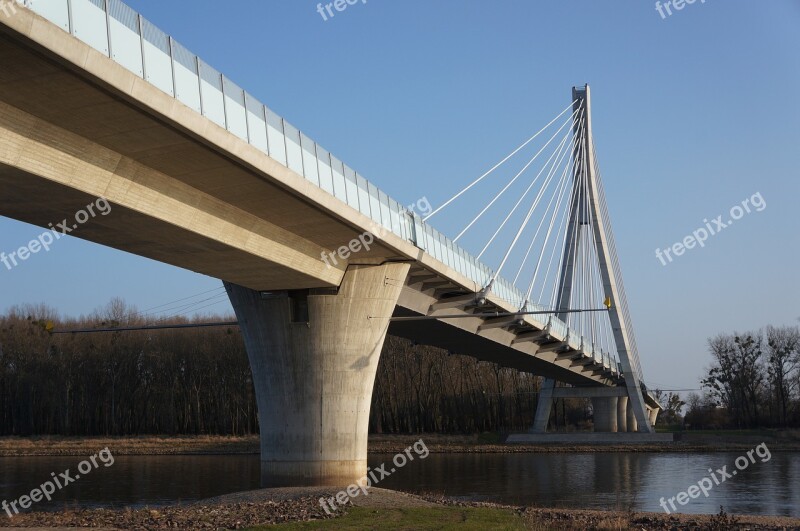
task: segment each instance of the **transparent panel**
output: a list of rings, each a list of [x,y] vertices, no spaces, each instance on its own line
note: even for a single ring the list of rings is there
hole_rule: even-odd
[[[482,286],[484,286],[488,285],[489,279],[490,279],[492,275],[492,271],[485,265],[481,264],[482,266],[482,273],[481,278],[482,278],[481,282]]]
[[[381,212],[380,203],[379,192],[377,188],[373,183],[369,183],[369,194],[371,213],[371,218],[376,222],[380,224],[381,222]]]
[[[327,192],[333,195],[334,191],[333,182],[333,178],[330,163],[330,153],[317,145],[317,153],[320,187]]]
[[[347,201],[348,205],[358,210],[359,208],[359,198],[356,174],[354,170],[345,165],[344,167]]]
[[[285,165],[287,164],[286,151],[286,147],[284,133],[283,119],[268,108],[266,109],[267,119],[268,136],[269,150],[269,154],[273,159]]]
[[[143,78],[143,70],[142,47],[139,28],[138,14],[120,0],[109,0],[110,29],[112,56],[114,60],[130,71]]]
[[[399,234],[404,240],[409,240],[408,223],[408,213],[405,209],[401,207],[400,209],[399,216],[400,229]]]
[[[474,264],[474,260],[472,256],[468,254],[466,257],[467,261],[467,275],[471,280],[476,281],[477,276],[476,271]]]
[[[423,223],[421,217],[417,214],[412,214],[413,218],[413,230],[412,234],[413,240],[416,246],[420,248],[424,248],[425,233]]]
[[[334,191],[334,195],[343,202],[347,201],[346,187],[344,173],[344,164],[335,157],[331,156],[331,164],[333,175]]]
[[[244,97],[244,91],[237,85],[223,76],[223,88],[225,107],[225,114],[228,131],[248,142],[248,132],[247,121]]]
[[[29,7],[36,13],[42,16],[65,31],[69,32],[69,13],[68,0],[48,0],[44,1],[36,1],[31,3]]]
[[[369,192],[369,185],[365,178],[360,175],[356,174],[359,198],[359,208],[360,212],[368,217],[371,217],[370,199]]]
[[[301,133],[301,143],[304,167],[304,172],[306,179],[319,186],[320,184],[319,176],[316,153],[316,146],[313,140]]]
[[[452,245],[454,256],[454,260],[455,268],[458,272],[462,274],[464,273],[463,260],[463,252],[459,246],[454,242]]]
[[[449,239],[446,239],[446,243],[448,258],[448,263],[455,271],[457,268],[457,263],[455,254],[452,243]]]
[[[199,62],[201,83],[202,103],[202,114],[218,125],[224,128],[226,123],[225,118],[225,113],[224,96],[222,90],[222,81],[220,73],[201,60]]]
[[[390,198],[389,204],[390,218],[390,230],[395,234],[402,236],[400,226],[400,207],[398,203],[394,200]]]
[[[425,232],[426,236],[425,241],[425,251],[436,259],[436,247],[434,241],[433,229],[429,225],[425,225]]]
[[[172,47],[175,81],[175,97],[183,103],[198,112],[202,112],[200,93],[200,82],[197,65],[197,57],[183,46],[173,40]],[[114,51],[116,54],[116,47]]]
[[[404,229],[405,233],[404,237],[412,243],[416,241],[415,233],[414,228],[414,220],[413,213],[407,210],[403,213],[404,223]]]
[[[293,171],[303,176],[303,158],[300,140],[300,131],[296,128],[284,120],[284,124],[288,167]]]
[[[148,21],[143,18],[142,25],[145,73],[145,79],[150,83],[167,93],[174,96],[173,78],[169,39],[165,33]]]
[[[267,128],[266,129],[265,109],[263,105],[249,94],[245,94],[245,105],[247,112],[247,118],[249,138],[250,144],[262,151],[268,154]]]
[[[381,224],[387,229],[391,230],[391,218],[389,204],[389,199],[387,194],[380,190],[380,198],[381,220]]]
[[[73,31],[74,35],[92,47],[108,56],[109,55],[108,36],[108,29],[106,23],[106,16],[104,0],[71,0],[72,9]]]
[[[442,245],[442,236],[440,232],[434,229],[434,243],[435,253],[439,261],[445,262],[445,253],[444,249]]]

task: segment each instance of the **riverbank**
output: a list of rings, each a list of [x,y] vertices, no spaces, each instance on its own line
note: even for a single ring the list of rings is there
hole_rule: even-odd
[[[587,452],[696,452],[737,451],[750,449],[764,441],[772,451],[800,451],[800,433],[786,432],[778,436],[770,432],[758,433],[724,432],[685,432],[673,443],[613,444],[507,444],[499,434],[459,435],[426,434],[416,435],[370,435],[368,450],[372,453],[398,453],[422,438],[431,453],[564,453]],[[227,455],[258,454],[260,450],[258,435],[241,437],[201,436],[85,437],[0,437],[0,457],[27,456],[80,456],[91,455],[106,447],[115,455]]]
[[[458,501],[446,498],[418,496],[379,488],[369,489],[368,494],[352,498],[352,503],[330,514],[321,507],[319,498],[336,496],[336,488],[304,488],[265,489],[228,495],[191,504],[151,509],[115,509],[71,510],[55,513],[33,513],[0,519],[0,527],[63,529],[77,527],[112,529],[250,529],[254,530],[271,529],[277,524],[277,529],[420,529],[441,529],[457,525],[461,529],[557,530],[618,529],[656,530],[677,529],[727,529],[776,530],[800,528],[800,518],[715,515],[667,515],[663,513],[637,513],[620,510],[599,511],[531,508]]]

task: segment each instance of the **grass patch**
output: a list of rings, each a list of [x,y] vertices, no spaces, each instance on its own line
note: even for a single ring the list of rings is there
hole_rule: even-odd
[[[418,508],[386,509],[355,507],[349,509],[347,515],[335,519],[309,522],[300,522],[254,528],[250,531],[271,529],[292,530],[318,529],[353,530],[363,530],[367,529],[384,531],[399,530],[467,530],[483,531],[487,529],[500,530],[522,530],[526,529],[522,518],[512,510],[487,508],[434,507]]]

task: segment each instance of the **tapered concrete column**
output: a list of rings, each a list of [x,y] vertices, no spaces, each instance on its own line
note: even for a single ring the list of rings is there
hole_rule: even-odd
[[[597,397],[592,399],[594,414],[594,432],[617,432],[617,397]]]
[[[546,433],[552,409],[553,397],[553,390],[555,387],[555,380],[546,378],[542,382],[534,420],[534,424],[530,432],[533,433]]]
[[[617,431],[622,432],[628,432],[627,413],[629,401],[628,397],[618,397],[617,406]]]
[[[653,409],[648,409],[650,424],[653,426],[655,426],[657,418],[658,412],[659,410],[656,408],[651,408]]]
[[[630,401],[628,402],[627,409],[627,428],[628,432],[638,432],[638,424],[635,412]]]
[[[371,318],[392,316],[410,265],[393,263],[376,266],[350,266],[337,293],[311,292],[274,292],[266,294],[226,283],[226,287],[240,324],[251,366],[259,414],[261,441],[261,473],[263,486],[348,485],[364,477],[367,471],[367,440],[370,405],[378,362],[389,320]]]

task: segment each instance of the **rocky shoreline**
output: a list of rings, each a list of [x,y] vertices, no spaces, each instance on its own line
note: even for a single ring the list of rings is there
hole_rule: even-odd
[[[751,436],[729,436],[686,437],[682,440],[669,443],[611,444],[506,444],[500,436],[423,434],[419,435],[370,435],[368,450],[372,453],[399,453],[422,437],[431,453],[564,453],[587,452],[706,452],[747,450],[764,441],[763,438]],[[260,450],[258,435],[241,437],[202,436],[82,437],[0,437],[0,457],[25,456],[79,456],[90,455],[107,446],[114,455],[235,455],[258,454]],[[800,439],[773,439],[767,441],[771,451],[800,451]]]
[[[0,519],[0,527],[61,529],[79,527],[101,529],[149,530],[172,529],[244,529],[274,524],[317,521],[321,524],[326,520],[346,517],[348,512],[357,508],[369,508],[375,515],[377,525],[383,511],[395,509],[451,509],[472,508],[505,512],[517,518],[522,528],[579,530],[590,529],[687,530],[739,529],[766,530],[800,529],[800,519],[779,517],[715,515],[668,515],[661,513],[642,513],[619,511],[577,510],[518,507],[452,500],[447,498],[418,496],[379,488],[371,488],[368,495],[352,499],[352,504],[329,516],[320,504],[318,499],[335,495],[336,489],[323,487],[266,489],[233,494],[190,504],[158,508],[128,509],[93,509],[30,513],[17,516],[12,519]]]

